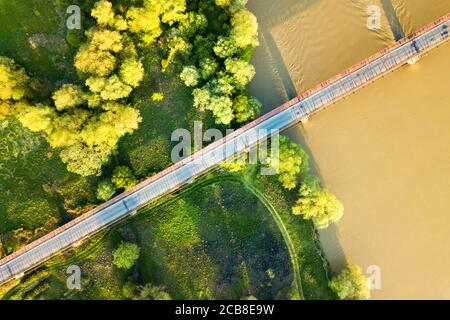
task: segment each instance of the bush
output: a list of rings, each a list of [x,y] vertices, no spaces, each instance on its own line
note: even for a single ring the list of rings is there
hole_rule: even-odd
[[[330,192],[321,188],[317,180],[310,178],[303,182],[300,188],[300,197],[293,208],[293,213],[296,215],[300,215],[307,220],[312,220],[318,229],[323,229],[328,227],[331,223],[335,223],[339,221],[343,215],[344,207],[342,203]]]
[[[364,275],[360,267],[351,264],[345,269],[340,272],[341,273],[333,278],[330,283],[330,287],[338,296],[342,300],[366,300],[370,298],[370,291],[367,278]]]
[[[72,47],[77,48],[79,47],[84,40],[84,36],[82,31],[80,30],[68,30],[66,36],[66,40]]]
[[[131,268],[139,257],[140,253],[140,248],[136,244],[130,243],[126,243],[122,242],[119,246],[113,253],[113,264],[117,267],[121,269],[127,270]]]
[[[131,171],[131,169],[125,166],[120,166],[115,168],[113,174],[112,179],[111,179],[113,184],[119,189],[123,189],[128,190],[134,187],[138,182],[138,181]]]
[[[106,201],[112,198],[116,192],[115,186],[114,186],[110,180],[102,180],[98,185],[96,195],[98,200],[102,201]]]
[[[151,99],[155,102],[159,102],[163,101],[165,97],[163,93],[161,92],[156,92],[152,94]]]

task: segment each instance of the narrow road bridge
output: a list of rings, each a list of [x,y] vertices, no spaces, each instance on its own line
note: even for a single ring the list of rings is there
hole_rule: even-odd
[[[27,271],[37,266],[61,251],[77,244],[84,239],[120,220],[134,214],[138,209],[175,190],[229,158],[247,152],[250,148],[267,139],[273,130],[282,130],[303,120],[385,75],[406,64],[416,62],[419,57],[447,41],[449,36],[450,13],[438,20],[343,72],[324,82],[229,135],[168,168],[160,173],[139,184],[131,190],[116,197],[4,258],[0,262],[0,283],[20,277]]]

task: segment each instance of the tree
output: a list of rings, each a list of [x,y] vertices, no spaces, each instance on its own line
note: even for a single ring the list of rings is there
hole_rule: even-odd
[[[229,7],[231,4],[232,0],[215,0],[215,4],[220,7],[225,8]]]
[[[145,71],[143,66],[141,62],[133,58],[126,58],[122,63],[119,74],[122,81],[127,84],[133,87],[138,87],[143,80]]]
[[[149,283],[144,286],[140,287],[140,292],[138,298],[140,300],[172,300],[171,296],[165,291],[163,287],[155,286]]]
[[[131,268],[135,263],[139,257],[140,253],[140,248],[135,244],[122,242],[119,246],[113,253],[113,264],[117,267],[121,269],[127,270]]]
[[[231,56],[235,54],[238,50],[237,45],[234,39],[230,37],[220,36],[219,36],[217,41],[213,49],[215,54],[219,57],[222,58],[226,58]]]
[[[121,81],[121,79],[116,75],[112,75],[112,76],[108,78],[105,82],[105,86],[101,92],[100,93],[101,98],[105,100],[117,100],[128,97],[131,93],[132,91],[132,87],[128,85]]]
[[[134,33],[141,33],[143,36],[143,40],[148,44],[150,44],[162,34],[161,23],[158,8],[149,4],[143,7],[133,7],[129,8],[126,14],[129,30]],[[149,3],[149,1],[145,2]]]
[[[153,5],[159,8],[161,16],[161,21],[171,26],[175,23],[181,21],[185,16],[184,12],[186,11],[186,0],[148,0],[149,5]]]
[[[61,88],[54,92],[52,98],[54,100],[55,106],[58,111],[62,111],[79,106],[86,102],[85,95],[81,88],[79,86],[70,84],[64,84]]]
[[[88,39],[89,47],[93,49],[91,50],[109,51],[117,53],[123,50],[122,34],[121,36],[120,32],[106,29],[105,29],[92,28],[86,32]]]
[[[260,102],[256,98],[252,97],[248,97],[247,95],[242,94],[238,96],[234,101],[233,106],[236,117],[237,122],[242,123],[254,118],[260,113],[262,106]]]
[[[23,68],[18,67],[12,59],[6,57],[0,56],[0,100],[11,100],[18,101],[22,99],[25,95],[28,89],[30,79]]]
[[[107,83],[107,78],[101,77],[97,77],[93,76],[93,77],[88,78],[85,83],[89,88],[91,92],[96,93],[100,93],[105,87]]]
[[[283,187],[289,190],[294,189],[297,184],[297,175],[301,173],[302,169],[308,167],[308,161],[306,153],[296,144],[291,142],[286,136],[279,136],[279,157],[272,155],[267,159],[268,164],[277,172],[279,181],[282,183]]]
[[[185,85],[189,87],[193,87],[197,86],[199,82],[200,76],[199,72],[195,66],[188,66],[184,67],[182,72],[180,75],[181,80],[185,83]]]
[[[343,270],[337,276],[333,277],[330,283],[330,287],[338,296],[342,300],[368,300],[370,297],[370,291],[368,283],[368,279],[364,275],[360,267],[354,264],[350,264]]]
[[[244,170],[247,166],[249,163],[249,157],[248,153],[247,153],[240,156],[235,156],[230,160],[221,163],[220,166],[221,167],[226,170],[233,173],[240,172]]]
[[[115,68],[116,64],[116,58],[113,54],[108,51],[103,51],[91,46],[87,43],[80,46],[80,48],[75,57],[75,67],[80,71],[87,74],[92,74],[101,77],[107,76],[111,74]]]
[[[306,179],[302,184],[300,188],[300,197],[293,208],[293,213],[296,215],[301,215],[305,219],[313,221],[317,228],[322,229],[328,227],[330,223],[334,222],[334,223],[338,222],[343,215],[344,208],[341,202],[330,192],[321,188],[316,179]]]
[[[233,40],[238,48],[245,48],[249,46],[254,47],[259,46],[258,35],[258,23],[256,18],[251,12],[246,9],[241,9],[233,14],[231,20],[232,29],[230,35]]]
[[[61,160],[68,165],[67,166],[68,171],[78,174],[82,176],[100,175],[102,166],[108,161],[110,155],[114,149],[106,144],[99,145],[90,147],[82,143],[79,143],[63,149],[60,154]]]
[[[55,111],[51,108],[47,106],[39,105],[38,106],[25,109],[23,113],[19,115],[19,120],[23,126],[34,132],[44,132],[48,134],[53,130],[53,119],[57,116]]]
[[[219,124],[229,125],[234,118],[233,109],[233,103],[230,97],[224,96],[213,96],[210,101],[209,109],[213,114],[216,120],[216,123]]]
[[[114,23],[114,19],[115,17],[111,2],[104,0],[100,0],[95,3],[90,15],[96,19],[98,24],[102,26],[112,25]]]
[[[13,106],[9,103],[4,101],[0,101],[0,121],[1,121],[5,119],[11,114]]]
[[[250,83],[254,76],[256,72],[254,67],[250,64],[245,61],[236,59],[229,58],[225,60],[225,66],[227,71],[232,75],[236,85],[239,89],[244,89],[246,85]]]
[[[209,88],[205,87],[201,88],[198,88],[193,90],[194,103],[194,107],[201,111],[204,111],[208,109],[212,96],[212,94]]]
[[[138,181],[131,171],[131,169],[125,166],[119,166],[114,169],[114,170],[112,178],[112,183],[119,189],[123,189],[128,190],[134,187],[138,182]]]
[[[236,89],[233,78],[229,75],[223,72],[218,72],[216,77],[212,79],[208,82],[208,86],[210,87],[213,94],[216,95],[224,95],[229,96],[235,93]]]
[[[96,195],[98,200],[103,201],[107,201],[113,197],[116,192],[115,186],[114,186],[110,180],[103,180],[98,184],[97,189]]]
[[[200,61],[200,69],[201,77],[206,80],[208,79],[215,74],[219,67],[219,64],[212,58],[205,58]]]
[[[208,23],[208,21],[204,14],[198,14],[194,12],[189,12],[184,15],[183,15],[179,24],[178,28],[185,37],[191,37],[203,30],[207,27]]]
[[[62,148],[60,155],[62,161],[66,164],[69,171],[85,176],[96,175],[100,174],[102,165],[108,161],[110,154],[114,151],[119,140],[124,135],[133,132],[142,120],[138,110],[129,106],[113,102],[101,104],[103,112],[98,114],[78,107],[59,115],[54,109],[45,106],[29,107],[20,115],[19,119],[23,125],[35,132],[46,132],[49,144],[55,148]]]
[[[194,39],[193,44],[194,55],[198,60],[203,61],[201,60],[212,58],[214,54],[215,40],[215,38],[213,34],[202,35],[197,34]]]
[[[169,53],[167,58],[162,60],[162,66],[163,70],[166,70],[170,64],[174,61],[175,58],[177,53],[186,53],[190,51],[191,49],[191,45],[182,37],[174,32],[173,34],[169,34],[167,46],[168,44],[169,52]]]

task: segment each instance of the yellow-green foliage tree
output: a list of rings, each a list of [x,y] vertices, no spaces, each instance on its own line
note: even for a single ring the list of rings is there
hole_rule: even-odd
[[[258,36],[258,23],[256,18],[251,12],[246,9],[241,9],[236,12],[232,15],[231,21],[232,29],[230,35],[239,49],[240,48],[245,48],[249,46],[255,47],[259,45]]]
[[[58,111],[62,111],[82,105],[86,102],[85,95],[83,91],[79,86],[70,84],[65,84],[58,90],[54,92],[52,98],[55,104],[55,106]]]
[[[92,46],[88,43],[81,46],[75,58],[75,67],[80,71],[87,74],[94,75],[101,77],[105,77],[112,73],[116,66],[117,59],[111,52],[98,50],[96,47]]]
[[[194,66],[186,66],[180,75],[181,81],[182,79],[185,84],[185,85],[189,87],[193,87],[197,86],[200,78],[200,74],[196,67]]]
[[[45,106],[27,107],[19,117],[23,125],[36,132],[44,132],[50,145],[60,150],[60,157],[70,171],[84,176],[99,175],[103,166],[115,150],[118,142],[121,137],[134,131],[142,120],[138,110],[122,102],[112,102],[129,97],[134,87],[138,87],[144,76],[144,70],[142,64],[138,59],[136,49],[131,39],[122,32],[129,27],[123,17],[115,14],[113,4],[108,1],[102,0],[95,4],[91,14],[97,21],[97,25],[86,32],[87,42],[80,46],[79,50],[75,57],[74,65],[86,78],[85,83],[91,92],[84,92],[80,86],[69,84],[64,85],[53,93],[54,106]]]
[[[297,185],[298,175],[309,167],[307,154],[300,148],[300,146],[290,141],[288,137],[284,136],[279,136],[279,149],[278,156],[270,155],[267,160],[269,166],[275,170],[278,176],[279,181],[282,183],[283,187],[289,190],[294,189]]]
[[[103,180],[98,184],[96,194],[98,200],[102,201],[106,201],[112,198],[116,192],[116,189],[113,183],[109,180]]]
[[[246,95],[240,95],[235,98],[233,105],[235,115],[237,122],[242,123],[247,121],[256,117],[256,115],[260,113],[262,105],[257,99],[253,97],[249,97]]]
[[[243,171],[247,166],[249,163],[249,157],[248,153],[246,153],[240,156],[235,156],[231,159],[220,164],[220,167],[230,172],[234,173]]]
[[[119,246],[113,253],[113,264],[117,267],[121,269],[127,270],[131,268],[139,257],[140,253],[140,248],[136,244],[130,243],[126,243],[122,242]]]
[[[144,4],[143,7],[133,7],[129,8],[126,15],[130,32],[140,33],[144,42],[148,44],[153,43],[163,32],[161,25],[161,23],[165,23],[171,26],[175,23],[185,19],[186,1],[184,0],[144,0]]]
[[[331,223],[335,223],[339,221],[343,215],[344,211],[344,205],[330,192],[320,187],[318,182],[316,179],[308,178],[303,181],[299,191],[300,197],[293,208],[293,213],[296,215],[300,215],[305,219],[312,220],[317,228],[322,229],[327,228]]]
[[[114,24],[115,19],[115,15],[112,4],[110,1],[109,1],[102,0],[95,3],[93,8],[91,12],[91,16],[95,18],[100,26],[110,26]]]
[[[138,126],[142,119],[138,111],[130,106],[111,102],[103,104],[101,113],[93,113],[88,110],[80,108],[73,109],[63,114],[58,114],[53,108],[46,106],[29,107],[20,115],[20,122],[34,132],[44,132],[50,145],[55,148],[62,148],[60,155],[63,162],[66,163],[69,171],[85,176],[100,174],[102,165],[107,162],[110,155],[115,149],[120,138],[126,134],[133,132]]]
[[[131,170],[131,169],[125,166],[119,166],[114,169],[113,175],[111,180],[114,185],[119,189],[123,189],[128,190],[134,187],[138,182],[138,181]]]
[[[18,101],[22,99],[25,95],[27,91],[30,80],[24,69],[17,66],[13,60],[6,57],[0,56],[0,100],[9,100]]]
[[[120,77],[123,82],[133,87],[138,87],[143,80],[145,71],[143,66],[141,62],[134,58],[126,58],[123,62],[120,68]]]
[[[255,75],[256,73],[255,68],[244,60],[228,58],[225,62],[226,71],[232,75],[236,85],[240,89],[244,89],[246,85],[248,85]]]
[[[107,79],[106,79],[104,88],[100,91],[100,97],[104,100],[117,100],[125,98],[130,95],[132,91],[132,87],[122,82],[118,75],[113,75]]]
[[[26,106],[26,102],[24,99],[29,89],[30,79],[23,68],[21,68],[15,64],[14,60],[10,59],[6,57],[0,56],[0,120],[4,119],[10,115],[19,111]]]
[[[336,276],[333,277],[330,283],[330,287],[337,295],[341,300],[368,300],[370,297],[370,291],[367,278],[362,272],[361,268],[354,264],[350,264]]]

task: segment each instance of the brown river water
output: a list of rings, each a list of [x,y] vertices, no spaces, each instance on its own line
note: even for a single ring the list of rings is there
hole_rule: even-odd
[[[339,271],[348,260],[360,265],[364,270],[374,265],[379,271],[380,286],[372,291],[372,299],[450,299],[450,43],[431,52],[415,65],[402,68],[311,118],[308,123],[298,125],[287,132],[290,136],[305,147],[310,154],[315,170],[325,186],[338,196],[345,205],[345,215],[339,223],[321,232],[322,245],[333,270]],[[403,34],[408,34],[450,12],[450,0],[249,0],[249,7],[259,18],[261,46],[257,50],[253,63],[257,69],[257,75],[251,86],[252,93],[262,100],[267,111],[392,43]],[[380,30],[371,30],[367,27],[368,5],[377,5],[381,10]]]

